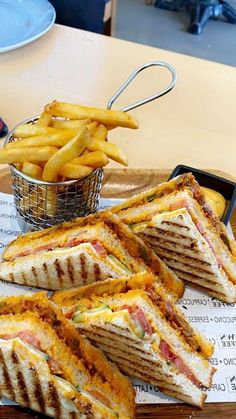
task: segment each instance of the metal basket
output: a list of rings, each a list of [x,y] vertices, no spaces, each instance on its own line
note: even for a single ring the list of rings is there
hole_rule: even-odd
[[[17,212],[26,225],[22,224],[23,229],[31,228],[35,229],[39,229],[57,224],[77,217],[81,217],[97,211],[103,176],[103,169],[95,169],[89,176],[81,180],[73,180],[62,182],[53,183],[45,182],[33,179],[22,173],[13,165],[10,165],[15,203]],[[121,109],[125,112],[136,108],[163,96],[169,92],[174,88],[176,81],[176,74],[175,70],[170,64],[160,61],[151,61],[136,69],[120,87],[107,104],[107,108],[111,109],[115,101],[132,81],[144,70],[153,66],[165,68],[171,73],[171,81],[165,88],[146,98],[138,101]],[[7,136],[5,143],[16,141],[13,136],[15,128]],[[39,117],[35,117],[22,122],[23,123],[35,123]]]
[[[83,217],[98,210],[99,200],[103,177],[103,168],[96,169],[88,176],[80,180],[72,180],[60,182],[46,182],[32,178],[24,174],[13,165],[10,166],[12,181],[12,186],[17,214],[21,223],[25,230],[29,229],[39,229],[51,226],[78,217]],[[14,141],[14,129],[8,135],[4,144]],[[35,117],[22,122],[25,123],[35,123],[39,117]]]

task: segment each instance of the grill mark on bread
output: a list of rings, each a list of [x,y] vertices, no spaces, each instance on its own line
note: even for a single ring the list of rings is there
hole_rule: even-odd
[[[11,356],[13,364],[18,365],[19,364],[19,360],[17,355],[13,350],[11,353]]]
[[[178,268],[172,267],[172,268],[176,273],[178,276],[183,277],[184,277],[184,279],[190,282],[191,282],[191,279],[187,279],[185,278],[189,277],[193,278],[193,282],[194,280],[199,282],[200,281],[204,279],[202,277],[197,275],[190,272],[182,271],[182,270]],[[219,285],[219,283],[214,281],[211,279],[207,278],[206,280],[205,278],[205,282],[210,283],[212,285]]]
[[[80,263],[81,267],[81,276],[83,284],[86,284],[87,283],[86,279],[87,280],[86,261],[86,257],[84,253],[81,253],[79,256]]]
[[[200,271],[209,272],[205,269],[200,268],[197,264],[203,265],[206,267],[211,267],[211,263],[206,261],[199,257],[199,258],[186,255],[180,252],[170,250],[165,247],[161,245],[158,245],[153,247],[160,255],[164,257],[178,262],[183,263],[187,266],[194,266],[194,270],[195,268]]]
[[[45,273],[45,277],[46,277],[48,282],[48,286],[51,287],[51,277],[48,271],[48,267],[46,263],[44,262],[42,265],[44,273]]]
[[[34,389],[34,395],[38,403],[41,412],[44,413],[46,412],[45,407],[45,401],[43,391],[38,374],[36,370],[34,369],[33,381]]]
[[[179,394],[183,394],[181,391],[182,387],[176,384],[178,383],[173,383],[173,380],[172,375],[162,374],[157,373],[157,375],[153,374],[153,369],[136,363],[132,361],[132,364],[128,361],[124,359],[124,360],[118,356],[111,355],[110,358],[113,362],[116,362],[121,369],[130,375],[135,376],[141,378],[142,380],[155,385],[158,383],[162,383],[168,387],[173,387],[178,389],[179,387],[180,391]],[[148,380],[144,379],[148,376]],[[130,374],[130,370],[133,372]]]
[[[15,279],[13,273],[10,272],[9,275],[11,283],[12,281],[13,283]]]
[[[21,371],[18,371],[17,374],[18,386],[18,390],[20,390],[21,396],[25,404],[25,405],[30,406],[30,401],[27,389],[27,384],[25,382],[23,374]]]
[[[231,303],[234,301],[229,301],[228,294],[224,294],[224,293],[211,288],[209,289],[203,285],[200,284],[195,282],[194,284],[195,284],[194,286],[200,290],[201,290],[208,293],[221,300],[221,299],[225,299],[222,301],[225,301]],[[184,280],[190,284],[191,284],[191,281],[186,279]]]
[[[143,372],[145,371],[140,372],[136,370],[131,367],[120,365],[118,362],[118,365],[122,371],[129,375],[133,376],[135,375],[142,380],[148,383],[153,382],[153,385],[157,385],[160,391],[164,392],[181,400],[187,401],[188,403],[193,404],[194,401],[195,402],[195,396],[191,397],[191,395],[185,393],[185,389],[184,389],[176,384],[166,383],[165,381],[156,379],[156,378],[152,379],[146,370],[146,372]],[[198,389],[199,393],[198,399],[200,404],[196,404],[202,406],[206,396],[200,389]],[[179,387],[179,392],[178,390]],[[200,401],[199,399],[200,396]]]
[[[139,350],[140,346],[140,341],[130,336],[128,337],[124,335],[119,334],[119,332],[114,332],[105,328],[97,326],[90,326],[89,329],[80,328],[83,332],[84,333],[91,339],[91,337],[90,333],[96,334],[100,336],[104,337],[104,332],[109,333],[107,334],[112,335],[112,338],[115,339],[117,338],[117,342],[122,342],[127,345],[129,343],[129,347],[135,348]],[[151,353],[146,351],[148,350],[145,350],[144,354],[149,354]],[[130,333],[129,330],[128,333]]]
[[[140,341],[132,337],[132,339],[130,336],[128,337],[124,335],[120,334],[122,335],[119,334],[119,329],[123,331],[125,330],[123,329],[113,325],[113,328],[117,328],[118,329],[118,333],[114,332],[109,330],[104,327],[99,326],[91,325],[88,331],[102,332],[106,331],[104,332],[110,333],[114,336],[120,336],[118,337],[126,340],[131,341],[135,344],[138,345],[140,345]],[[84,332],[88,330],[84,329],[83,329]],[[127,330],[128,333],[131,333],[129,332],[131,331]]]
[[[118,349],[118,351],[122,353],[122,355],[118,355],[118,353],[116,356],[120,357],[125,360],[129,360],[130,359],[130,355],[133,355],[136,360],[141,359],[143,363],[148,364],[148,366],[157,367],[158,369],[161,365],[160,361],[154,360],[150,360],[141,356],[140,353],[143,354],[147,355],[147,351],[145,350],[138,349],[131,346],[127,345],[125,349],[124,350],[122,345],[120,345]],[[117,346],[113,347],[116,343],[116,340],[115,342],[111,340],[109,343],[103,342],[100,345],[104,352],[108,353],[115,354]],[[150,357],[151,356],[153,354],[149,353]],[[129,351],[126,350],[128,347]],[[133,359],[132,362],[133,364]]]
[[[182,234],[167,230],[163,229],[162,229],[159,227],[151,228],[153,227],[149,227],[144,231],[148,231],[148,234],[152,236],[152,234],[149,233],[158,233],[162,236],[161,237],[165,236],[177,239],[184,240],[182,239],[192,240],[192,238],[187,235]],[[140,232],[139,236],[147,234],[144,232]],[[156,237],[155,234],[153,236]]]
[[[197,246],[197,242],[193,239],[189,239],[190,243],[188,245],[181,243],[172,241],[167,239],[168,238],[157,237],[149,234],[143,233],[139,235],[145,242],[152,246],[156,244],[161,246],[161,244],[165,244],[168,246],[170,246],[178,249],[182,249],[191,250],[192,253],[199,253]]]
[[[72,284],[73,284],[75,280],[74,271],[73,262],[71,256],[68,256],[66,260],[67,268],[69,277]]]
[[[38,278],[36,270],[34,266],[32,266],[31,269],[31,271],[35,280],[35,285],[38,286]]]
[[[10,376],[8,372],[8,369],[4,359],[3,353],[1,347],[0,349],[0,362],[2,366],[3,370],[3,375],[5,383],[5,385],[9,394],[10,394],[11,399],[15,400],[15,395]]]
[[[99,281],[101,277],[101,271],[99,266],[95,261],[94,266],[94,275],[95,281]]]
[[[216,278],[215,274],[211,272],[198,269],[199,272],[196,272],[196,267],[194,266],[193,265],[192,270],[188,270],[188,271],[175,266],[172,259],[169,259],[165,257],[163,257],[164,262],[173,270],[175,271],[177,276],[185,275],[190,276],[197,279],[199,281],[206,281],[211,284],[215,285],[219,284],[219,282],[213,279]],[[204,274],[208,275],[205,277],[201,276]],[[191,265],[187,265],[185,266],[190,266],[191,268]]]
[[[60,401],[59,398],[58,393],[55,387],[53,382],[49,382],[49,390],[48,394],[49,402],[50,406],[54,409],[55,413],[55,417],[60,417],[61,411]]]
[[[59,278],[59,284],[61,288],[63,284],[64,269],[63,271],[63,268],[61,266],[60,261],[57,257],[54,262],[54,264],[57,274],[58,280]]]
[[[100,342],[99,338],[105,338],[109,339],[118,345],[120,344],[125,345],[126,345],[126,347],[130,349],[130,353],[131,352],[135,350],[137,352],[138,350],[138,356],[142,358],[142,355],[147,355],[152,356],[151,352],[149,352],[145,350],[140,349],[140,341],[139,344],[139,348],[136,348],[138,347],[132,345],[133,342],[128,338],[122,339],[120,336],[108,331],[106,332],[110,335],[108,336],[98,332],[95,336],[93,333],[89,333],[89,331],[83,329],[83,331],[89,339],[98,342]],[[145,357],[142,359],[146,359]]]
[[[176,271],[176,275],[182,274],[183,275],[189,275],[199,280],[203,280],[209,282],[213,284],[218,284],[218,281],[214,280],[216,277],[214,273],[203,269],[198,268],[194,265],[188,264],[182,261],[182,263],[178,260],[164,256],[163,257],[164,262],[173,270]],[[175,263],[180,263],[185,266],[181,270],[181,266],[176,266]],[[189,268],[189,270],[185,270],[184,268]],[[207,276],[202,277],[203,274]]]
[[[27,283],[27,279],[25,274],[22,270],[21,274],[21,278],[22,278],[23,285],[26,285]]]
[[[17,371],[16,376],[18,383],[18,391],[20,394],[20,399],[23,400],[24,404],[28,406],[30,405],[30,401],[27,390],[27,386],[25,382],[24,377],[22,373],[19,369],[19,364],[20,364],[18,355],[17,354],[15,351],[12,351],[11,354],[11,358],[13,363],[17,368],[16,367]]]
[[[180,224],[179,223],[165,220],[163,220],[162,219],[161,224],[164,224],[177,227],[180,228],[185,229],[189,231],[190,231],[190,228],[188,226]]]

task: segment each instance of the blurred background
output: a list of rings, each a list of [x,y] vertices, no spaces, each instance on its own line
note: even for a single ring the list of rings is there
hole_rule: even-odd
[[[226,14],[222,15],[222,7],[225,2],[221,0],[161,0],[157,1],[147,0],[50,0],[56,10],[58,23],[131,41],[177,52],[217,62],[236,67],[236,0],[229,0],[227,5]],[[198,26],[199,34],[189,33],[192,13],[200,12],[200,18],[206,21],[205,25]],[[214,19],[204,19],[210,14],[216,15]],[[161,5],[168,8],[167,10],[157,7]],[[177,7],[178,11],[169,10]],[[232,22],[227,22],[226,18]]]

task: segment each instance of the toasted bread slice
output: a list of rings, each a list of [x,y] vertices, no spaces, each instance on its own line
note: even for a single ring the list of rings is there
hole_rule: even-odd
[[[201,386],[210,387],[214,370],[205,357],[212,355],[212,345],[199,334],[193,330],[184,317],[174,306],[172,299],[146,274],[140,274],[130,278],[118,279],[109,280],[97,285],[97,289],[92,285],[74,291],[56,292],[52,299],[61,306],[66,316],[70,317],[80,330],[104,351],[109,358],[118,363],[122,370],[145,381],[149,376],[149,383],[160,386],[167,395],[174,392],[180,399],[201,406],[205,397],[201,390]]]
[[[103,280],[110,277],[117,277],[142,271],[152,271],[156,276],[158,282],[162,283],[175,298],[179,298],[184,292],[183,282],[153,252],[122,223],[117,216],[109,212],[104,212],[81,219],[39,232],[30,233],[20,237],[11,243],[4,253],[4,261],[0,266],[0,279],[7,281],[54,290],[58,289],[84,285],[99,280]]]
[[[231,303],[236,302],[236,242],[228,233],[225,227],[214,213],[207,202],[198,184],[191,174],[185,174],[142,194],[135,197],[119,206],[113,207],[112,211],[118,214],[123,221],[131,227],[133,232],[143,239],[155,252],[158,256],[164,260],[167,264],[180,278],[189,282],[193,285],[224,301]]]
[[[37,313],[39,317],[44,323],[52,328],[57,337],[61,342],[65,343],[71,353],[69,357],[69,363],[73,354],[79,361],[86,375],[90,377],[92,387],[101,394],[102,399],[108,400],[113,409],[122,417],[132,418],[134,414],[134,391],[132,386],[127,378],[123,376],[115,365],[108,362],[104,354],[97,348],[92,345],[85,337],[80,335],[73,325],[62,314],[60,309],[47,298],[46,293],[40,292],[33,295],[15,296],[0,299],[0,316],[9,314],[16,315],[31,312]]]
[[[106,415],[111,418],[116,418],[119,414],[111,408],[109,404],[100,397],[99,393],[94,391],[90,378],[79,359],[75,357],[64,343],[58,339],[54,331],[35,314],[28,312],[24,314],[4,316],[0,316],[0,347],[2,357],[0,367],[5,373],[1,374],[1,380],[0,393],[23,405],[56,417],[71,417],[72,413],[77,417],[86,417],[86,408],[90,415],[101,419]],[[64,398],[62,393],[62,400],[56,392],[56,388],[64,390]],[[54,406],[57,410],[57,414],[52,413]],[[63,406],[68,406],[63,413]],[[36,364],[40,364],[37,372]],[[43,392],[41,384],[45,387]]]
[[[154,216],[151,223],[147,227],[142,229],[138,233],[145,241],[176,273],[180,278],[207,291],[210,295],[227,302],[231,303],[236,301],[236,284],[229,280],[227,273],[219,263],[218,259],[213,252],[196,227],[187,211],[185,208]]]
[[[110,296],[128,292],[128,291],[137,289],[145,291],[152,302],[155,305],[161,310],[163,316],[169,323],[172,327],[176,329],[183,338],[191,347],[195,351],[208,358],[213,354],[213,346],[200,332],[196,330],[190,325],[182,312],[174,302],[173,298],[165,292],[164,288],[155,281],[155,277],[149,273],[141,273],[129,277],[125,277],[117,279],[110,279],[86,286],[69,290],[55,292],[52,297],[52,300],[66,311],[71,310],[78,305],[78,302],[82,299],[88,299],[96,297]]]

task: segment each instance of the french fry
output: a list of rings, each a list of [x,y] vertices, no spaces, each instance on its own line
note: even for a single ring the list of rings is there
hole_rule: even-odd
[[[51,120],[52,119],[50,114],[49,114],[45,112],[43,112],[40,116],[40,117],[37,122],[37,126],[43,127],[47,127],[50,126]]]
[[[107,129],[104,125],[100,124],[96,127],[94,134],[93,135],[93,139],[95,140],[99,139],[98,140],[106,141],[107,139],[108,130]]]
[[[76,164],[68,163],[60,169],[60,175],[65,177],[69,179],[80,179],[85,177],[89,175],[94,169],[94,168],[86,166]]]
[[[108,162],[108,158],[106,154],[100,151],[96,151],[92,152],[88,152],[88,154],[83,155],[73,160],[69,163],[67,164],[80,165],[85,166],[89,166],[95,168],[104,167]]]
[[[31,177],[37,179],[41,179],[42,177],[42,168],[39,166],[35,164],[28,162],[24,162],[22,168],[22,172]]]
[[[72,119],[90,119],[104,125],[113,126],[117,126],[131,128],[138,128],[138,123],[134,117],[126,112],[122,111],[89,107],[66,103],[62,102],[55,101],[45,106],[45,111],[53,116],[57,116]]]
[[[65,145],[68,141],[74,137],[78,131],[74,130],[62,130],[55,133],[42,135],[37,135],[19,140],[20,141],[15,141],[8,143],[5,147],[6,149],[10,149],[22,147],[22,148],[29,147],[50,146],[61,147]]]
[[[123,153],[123,151],[118,148],[115,144],[104,141],[98,140],[93,140],[86,148],[90,151],[101,151],[103,152],[109,157],[113,160],[124,165],[125,166],[129,165],[128,164],[127,156]]]
[[[15,130],[13,136],[17,138],[24,138],[33,136],[38,135],[51,135],[52,133],[56,133],[59,131],[55,128],[51,127],[45,127],[39,126],[35,124],[31,124],[27,123],[29,124],[23,124],[18,126]]]
[[[87,129],[88,129],[91,136],[93,136],[96,130],[97,126],[97,122],[93,121],[95,122],[92,122],[87,125]]]
[[[26,161],[32,162],[41,161],[46,161],[50,159],[58,150],[58,148],[50,146],[42,147],[26,147],[22,150],[19,145],[19,147],[18,148],[10,149],[0,149],[0,163],[23,163]]]
[[[44,181],[53,182],[57,181],[60,170],[63,166],[72,160],[76,158],[83,152],[85,148],[87,148],[92,139],[86,126],[82,128],[74,138],[73,138],[65,145],[59,150],[55,154],[47,163],[43,171],[43,177],[42,175]]]
[[[87,119],[83,120],[67,120],[55,119],[51,119],[51,125],[54,128],[64,130],[70,129],[77,130],[81,128],[82,126],[87,125],[91,122],[91,121]],[[48,115],[47,112],[46,114]],[[50,117],[51,118],[51,114]]]

